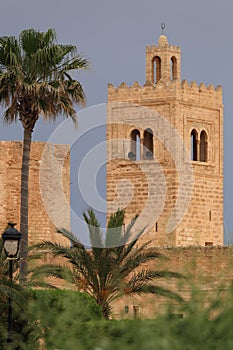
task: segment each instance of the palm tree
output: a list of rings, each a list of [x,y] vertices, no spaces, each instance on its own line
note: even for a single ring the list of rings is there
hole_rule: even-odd
[[[148,246],[150,242],[138,246],[138,241],[143,233],[143,230],[136,235],[132,241],[132,229],[137,217],[134,218],[125,231],[122,230],[124,221],[124,211],[119,210],[109,218],[105,239],[103,237],[99,223],[93,211],[90,209],[84,214],[84,218],[88,226],[91,248],[89,249],[82,244],[72,233],[64,229],[57,230],[71,241],[71,247],[66,247],[59,244],[47,241],[37,245],[36,248],[41,250],[50,251],[54,257],[63,257],[70,262],[69,266],[62,266],[48,265],[40,267],[41,271],[51,272],[51,274],[57,277],[64,278],[76,285],[78,289],[86,292],[93,297],[101,307],[104,317],[108,319],[111,312],[111,302],[122,295],[145,294],[151,293],[168,297],[179,301],[183,300],[178,294],[155,284],[155,280],[163,278],[182,278],[181,274],[168,271],[158,271],[154,269],[146,267],[146,264],[155,260],[165,258],[153,248]]]
[[[18,39],[12,36],[8,36],[0,37],[0,104],[6,108],[3,118],[5,122],[12,123],[19,119],[24,129],[21,180],[20,228],[22,234],[22,238],[20,252],[21,256],[20,271],[20,282],[23,286],[27,284],[28,232],[28,184],[31,141],[33,129],[38,119],[41,115],[46,119],[55,120],[57,116],[61,113],[67,117],[71,117],[74,122],[76,121],[74,105],[85,103],[85,95],[81,84],[70,76],[71,72],[88,67],[88,61],[78,54],[74,45],[61,45],[56,43],[56,34],[54,30],[50,29],[46,32],[40,32],[33,29],[21,31]]]

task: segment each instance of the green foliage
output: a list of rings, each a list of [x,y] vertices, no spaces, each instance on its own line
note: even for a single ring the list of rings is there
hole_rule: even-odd
[[[8,335],[7,331],[8,325],[8,300],[3,304],[0,305],[0,315],[1,313],[0,322],[0,328],[1,332],[0,341],[0,349],[12,349],[16,350],[37,349],[38,341],[39,338],[33,323],[31,323],[31,317],[28,311],[28,303],[29,301],[28,296],[25,292],[25,290],[21,290],[21,297],[20,302],[12,299],[12,326],[14,343],[11,346],[7,345],[6,340]]]
[[[208,307],[204,306],[200,297],[194,296],[188,303],[183,305],[180,310],[184,316],[183,320],[171,314],[173,310],[168,310],[164,316],[158,316],[152,320],[133,320],[107,321],[103,320],[84,322],[79,322],[73,317],[67,313],[60,313],[54,322],[54,326],[46,336],[47,349],[58,349],[67,350],[71,349],[88,350],[156,350],[218,350],[222,349],[227,350],[232,350],[233,346],[232,326],[233,316],[233,293],[230,297],[213,300]],[[67,323],[69,319],[71,323]]]
[[[74,339],[69,339],[75,330],[80,328],[82,323],[88,322],[92,320],[97,320],[101,319],[102,315],[100,307],[96,303],[93,298],[84,293],[76,292],[74,291],[62,290],[56,289],[58,290],[39,290],[30,292],[32,299],[30,305],[30,313],[34,318],[34,323],[36,323],[38,328],[40,329],[48,349],[52,349],[55,344],[61,343],[64,339],[68,345],[70,341],[74,343]],[[56,339],[60,339],[57,342]]]
[[[13,306],[13,319],[14,341],[12,349],[24,350],[29,349],[35,350],[38,349],[39,343],[42,339],[47,344],[48,348],[52,338],[59,338],[60,332],[64,336],[71,327],[79,328],[81,323],[100,319],[102,315],[100,308],[91,297],[83,293],[65,290],[26,290],[25,288],[24,293],[25,300],[21,308]],[[1,320],[0,327],[3,331],[0,337],[0,350],[6,346],[7,328],[7,303],[1,310]]]
[[[58,231],[70,240],[72,244],[72,247],[64,246],[51,242],[44,242],[36,246],[37,249],[42,250],[49,251],[55,256],[61,256],[68,260],[71,265],[60,266],[48,265],[44,267],[44,272],[50,269],[53,276],[65,279],[74,284],[80,290],[85,291],[96,300],[96,303],[101,306],[103,316],[108,319],[111,313],[111,302],[122,295],[145,294],[149,294],[162,295],[180,301],[183,299],[176,293],[158,285],[156,281],[166,278],[183,278],[181,274],[173,272],[156,270],[145,267],[145,263],[165,258],[154,248],[149,246],[150,241],[142,245],[137,244],[144,231],[144,229],[133,236],[131,231],[137,217],[136,216],[124,231],[124,211],[119,210],[110,217],[105,238],[100,229],[100,225],[93,211],[90,208],[83,216],[88,226],[91,245],[91,249],[87,249],[72,233],[64,229]]]
[[[84,322],[92,320],[101,318],[101,310],[92,297],[84,293],[62,289],[54,289],[52,290],[29,290],[28,292],[30,296],[30,308],[32,312],[35,316],[35,321],[39,320],[40,324],[50,328],[53,324],[57,317],[62,314],[63,319],[65,314],[69,315],[69,322],[76,320],[80,322]]]
[[[50,29],[45,32],[37,31],[33,29],[22,30],[18,38],[11,36],[6,36],[0,37],[0,104],[7,108],[4,115],[4,120],[8,123],[12,123],[18,118],[22,123],[24,128],[32,131],[35,124],[39,116],[42,115],[46,118],[54,120],[59,113],[72,117],[75,121],[75,111],[72,104],[84,103],[85,99],[85,95],[80,83],[71,77],[72,72],[88,67],[88,61],[78,54],[75,46],[71,45],[61,45],[56,43],[56,34],[54,30]]]
[[[43,349],[47,350],[54,349],[68,350],[72,349],[85,350],[168,350],[217,350],[221,349],[232,350],[233,346],[232,326],[233,316],[233,289],[229,293],[220,294],[218,298],[211,300],[207,306],[200,293],[194,293],[190,301],[181,305],[179,310],[168,309],[164,315],[150,320],[135,320],[107,321],[101,318],[101,311],[92,299],[83,293],[61,290],[46,291],[38,290],[28,290],[27,295],[27,303],[23,312],[15,313],[18,329],[16,326],[15,341],[11,348],[3,342],[6,335],[5,329],[0,327],[0,349],[7,350],[39,350],[39,339],[43,344]],[[185,316],[181,319],[172,313],[177,311]]]

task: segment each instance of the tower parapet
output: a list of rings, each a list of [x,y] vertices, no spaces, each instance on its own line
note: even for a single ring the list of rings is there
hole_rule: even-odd
[[[206,105],[217,106],[222,107],[222,87],[220,86],[216,86],[216,88],[213,84],[207,85],[203,84],[205,83],[201,83],[198,85],[194,80],[190,83],[187,82],[187,80],[183,80],[180,86],[181,99],[186,100],[190,100],[197,103],[201,103]]]
[[[191,102],[199,105],[204,103],[207,106],[222,107],[222,89],[220,86],[214,87],[212,84],[207,86],[203,83],[198,85],[194,80],[190,84],[185,80],[181,81],[181,50],[180,46],[174,45],[169,45],[167,37],[162,34],[159,38],[157,45],[146,46],[146,81],[143,87],[136,81],[129,87],[124,81],[117,87],[115,87],[111,84],[108,85],[108,101],[117,101],[138,103],[140,104],[147,103],[152,100],[162,100],[177,99]]]
[[[129,87],[124,81],[119,86],[115,87],[111,84],[108,84],[108,101],[120,101],[133,102],[142,101],[146,102],[152,99],[167,98],[172,98],[179,97],[179,99],[191,101],[199,103],[201,101],[205,101],[205,104],[213,106],[222,106],[222,86],[214,86],[213,84],[207,85],[203,83],[197,84],[194,80],[190,83],[186,80],[181,81],[183,82],[172,81],[168,84],[161,80],[156,84],[146,84],[143,86],[136,81]]]

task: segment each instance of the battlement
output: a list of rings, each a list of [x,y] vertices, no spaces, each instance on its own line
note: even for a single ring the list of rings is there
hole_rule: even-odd
[[[148,46],[146,46],[146,51],[147,53],[151,53],[157,51],[162,51],[160,50],[167,51],[181,53],[181,49],[180,46],[176,45],[167,45],[167,44],[162,47],[154,45]]]
[[[207,85],[204,83],[203,82],[198,85],[195,81],[190,82],[190,84],[187,80],[183,80],[181,84],[182,89],[185,90],[189,90],[203,92],[211,91],[219,93],[223,94],[222,93],[222,86],[216,86],[216,87],[212,84]]]
[[[195,81],[190,82],[192,83],[187,82],[187,80],[183,80],[180,86],[182,98],[186,100],[187,99],[192,101],[197,100],[201,103],[210,104],[213,106],[222,106],[222,86],[215,86],[212,84],[207,85],[203,83],[203,82],[198,85]]]
[[[183,100],[197,101],[199,104],[203,99],[203,103],[214,105],[222,105],[222,86],[216,86],[216,87],[212,84],[207,85],[203,83],[198,84],[194,81],[189,83],[187,80],[183,80],[181,83],[177,80],[173,80],[169,82],[165,82],[161,79],[157,84],[153,84],[150,82],[148,82],[143,86],[136,81],[130,86],[123,82],[117,87],[115,87],[111,84],[108,84],[108,101],[127,101],[129,102],[137,100],[142,104],[144,102],[151,99],[155,100],[157,98],[175,98]]]

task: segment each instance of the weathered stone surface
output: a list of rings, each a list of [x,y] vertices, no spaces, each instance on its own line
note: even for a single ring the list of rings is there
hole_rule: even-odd
[[[166,36],[161,36],[157,46],[146,47],[146,82],[143,87],[135,83],[131,87],[123,83],[116,88],[110,83],[108,87],[107,127],[107,208],[108,214],[120,208],[126,208],[126,222],[130,221],[135,214],[139,214],[140,228],[147,225],[147,232],[141,240],[152,240],[152,244],[158,246],[188,246],[223,245],[223,114],[222,91],[221,87],[205,86],[202,82],[199,86],[194,82],[181,81],[181,52],[179,47],[169,45]],[[135,161],[129,159],[131,132],[136,129],[140,135],[140,160]],[[144,132],[149,128],[153,133],[153,159],[143,159]],[[200,135],[203,130],[207,136],[207,162],[200,161]],[[196,131],[197,135],[198,161],[191,161],[191,148],[190,141],[192,129]]]
[[[39,142],[32,142],[30,161],[29,186],[29,244],[33,244],[40,241],[47,240],[58,241],[62,243],[68,242],[62,236],[56,233],[56,228],[58,222],[63,227],[70,228],[70,215],[69,211],[70,195],[70,163],[69,146],[65,145],[51,145]],[[0,209],[0,229],[2,233],[5,228],[9,220],[17,223],[17,227],[19,230],[20,222],[20,190],[21,174],[22,146],[22,142],[0,141]],[[45,145],[47,150],[45,155]],[[62,196],[66,198],[65,202]]]
[[[160,260],[153,264],[153,268],[160,270],[170,270],[182,273],[187,278],[182,280],[170,279],[164,281],[157,279],[157,285],[162,286],[179,293],[185,300],[189,300],[193,292],[196,293],[201,306],[206,305],[216,298],[222,297],[225,298],[229,297],[228,289],[232,282],[233,254],[233,247],[216,246],[214,247],[193,247],[159,248],[158,252],[170,259],[164,261]],[[113,313],[116,318],[135,318],[135,306],[137,309],[137,316],[143,318],[153,318],[157,315],[166,311],[168,307],[172,307],[171,312],[177,314],[184,312],[179,310],[180,305],[178,303],[163,297],[157,296],[137,296],[125,297],[118,300],[113,304]],[[125,314],[125,304],[129,309],[129,313]]]

